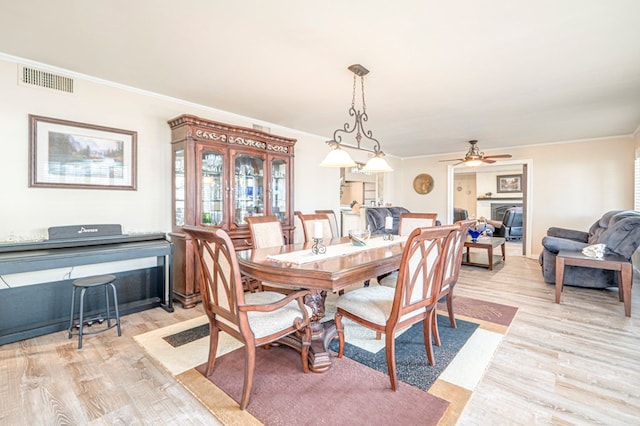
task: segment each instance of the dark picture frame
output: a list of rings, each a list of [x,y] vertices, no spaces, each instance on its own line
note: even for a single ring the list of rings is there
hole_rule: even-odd
[[[522,174],[517,174],[513,175],[497,175],[497,193],[515,193],[522,192]]]
[[[126,130],[34,115],[29,114],[29,187],[100,189],[137,190],[137,132]]]

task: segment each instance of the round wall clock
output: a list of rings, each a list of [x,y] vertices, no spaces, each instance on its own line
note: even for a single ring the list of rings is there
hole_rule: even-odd
[[[432,177],[428,174],[420,174],[416,176],[413,182],[413,187],[416,192],[420,194],[426,194],[430,193],[433,189],[434,185],[434,181]]]

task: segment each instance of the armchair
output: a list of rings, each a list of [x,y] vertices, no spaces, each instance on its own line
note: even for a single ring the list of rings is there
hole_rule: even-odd
[[[453,221],[456,222],[466,220],[470,219],[469,218],[467,209],[457,208],[454,207],[453,214]]]
[[[522,207],[511,207],[505,211],[502,222],[504,226],[504,236],[506,240],[521,239],[523,236],[523,212]]]
[[[607,253],[615,253],[621,255],[631,262],[631,257],[640,244],[640,212],[625,210],[614,210],[606,213],[590,227],[589,232],[555,227],[549,228],[547,234],[542,240],[543,250],[539,258],[545,283],[555,284],[555,267],[556,255],[560,250],[581,251],[586,246],[600,243],[605,244]],[[564,277],[564,285],[594,288],[618,287],[617,276],[614,271],[574,266],[566,266]]]

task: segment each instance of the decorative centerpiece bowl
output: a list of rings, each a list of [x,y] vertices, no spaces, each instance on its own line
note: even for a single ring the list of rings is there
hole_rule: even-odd
[[[370,230],[349,230],[348,234],[351,241],[354,246],[365,246],[370,237]]]
[[[471,237],[473,242],[477,242],[478,237],[485,231],[486,227],[486,223],[482,222],[481,223],[477,223],[468,229],[468,233]]]

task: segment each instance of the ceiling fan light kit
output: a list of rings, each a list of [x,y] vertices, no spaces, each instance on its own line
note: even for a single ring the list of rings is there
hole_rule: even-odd
[[[513,156],[509,154],[491,155],[486,156],[483,151],[482,153],[477,146],[477,140],[470,140],[469,143],[471,145],[469,149],[464,158],[441,160],[439,162],[454,161],[459,161],[453,166],[460,164],[465,164],[466,166],[473,167],[481,165],[483,162],[488,164],[495,163],[495,158],[510,158]]]
[[[354,118],[354,124],[345,123],[342,128],[337,129],[334,131],[332,140],[326,142],[332,149],[324,160],[319,165],[323,167],[353,167],[357,164],[346,151],[341,148],[346,147],[366,152],[373,153],[373,157],[370,158],[362,169],[363,171],[376,173],[393,171],[384,158],[385,155],[381,148],[379,141],[373,137],[372,131],[364,129],[364,122],[368,121],[368,116],[366,112],[366,107],[364,91],[364,76],[370,72],[363,66],[359,64],[355,64],[348,67],[353,74],[353,90],[351,107],[349,109],[349,115]],[[357,110],[355,105],[357,76],[360,77],[362,98],[362,110]],[[342,135],[355,133],[356,144],[348,144],[342,142]],[[373,148],[369,149],[361,146],[361,142],[363,137],[373,143]]]

